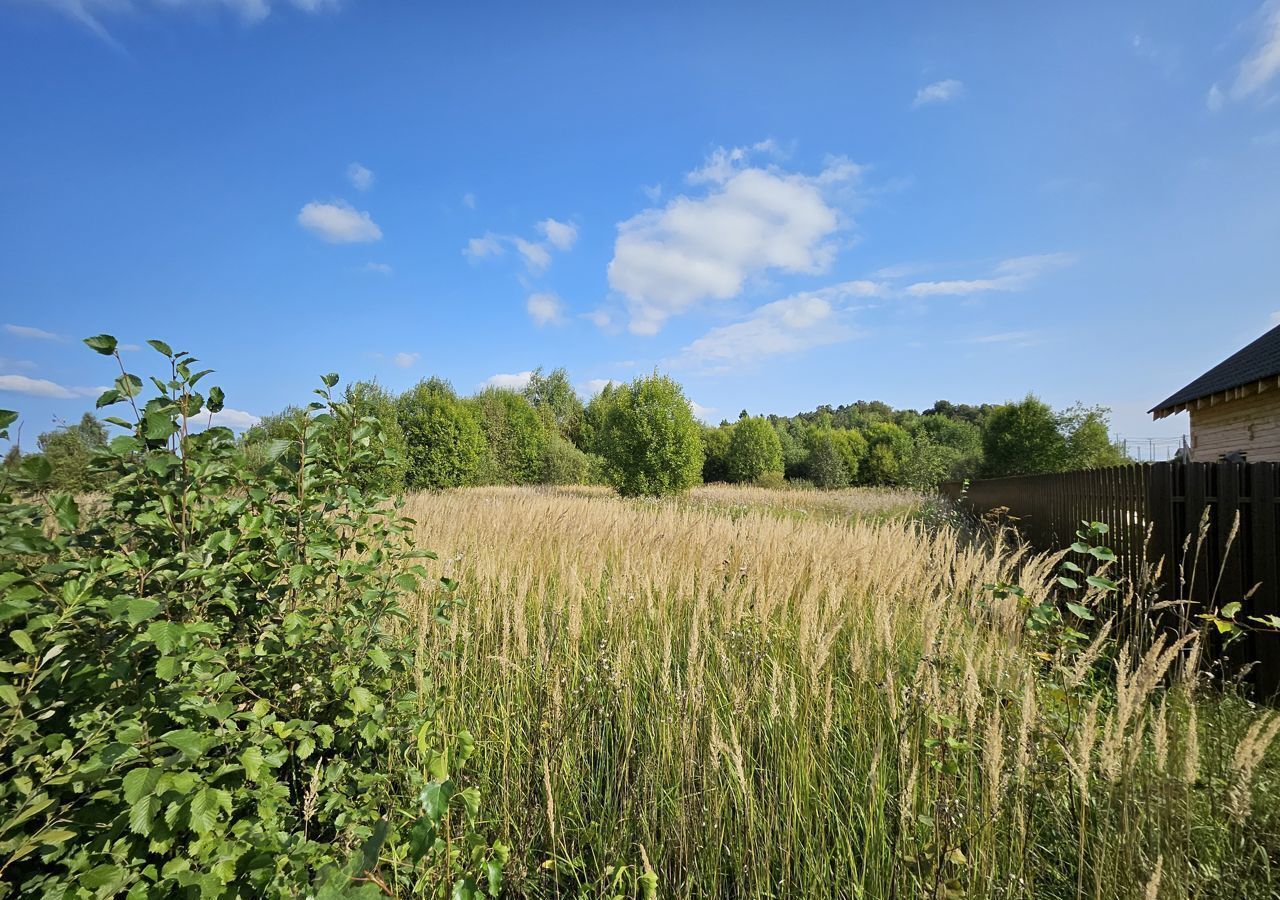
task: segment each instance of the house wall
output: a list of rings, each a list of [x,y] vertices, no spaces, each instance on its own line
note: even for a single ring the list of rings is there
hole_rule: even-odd
[[[1245,452],[1248,462],[1280,461],[1280,389],[1271,388],[1243,397],[1190,408],[1191,459],[1198,462],[1216,462],[1224,454],[1237,451]]]

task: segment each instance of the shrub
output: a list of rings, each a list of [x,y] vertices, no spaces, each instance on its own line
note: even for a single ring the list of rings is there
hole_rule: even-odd
[[[544,453],[547,433],[542,419],[526,399],[515,391],[491,386],[465,402],[479,424],[485,439],[478,476],[479,482],[487,484],[532,484],[542,481]]]
[[[767,420],[761,417],[749,417],[740,420],[734,425],[726,460],[730,480],[737,482],[752,482],[770,473],[783,474],[783,464],[781,443],[774,429]]]
[[[151,341],[167,362],[162,392],[143,403],[141,377],[125,372],[113,338],[102,334],[85,342],[119,362],[122,374],[98,405],[128,403],[131,416],[109,420],[130,430],[93,454],[105,497],[81,510],[72,494],[54,491],[40,505],[16,499],[49,491],[50,464],[37,456],[0,476],[0,714],[0,807],[6,811],[0,846],[5,883],[25,896],[382,896],[383,891],[497,891],[506,849],[476,834],[477,795],[457,785],[458,770],[474,744],[468,733],[440,734],[435,726],[439,697],[427,682],[415,690],[413,641],[402,637],[400,597],[417,593],[428,574],[411,544],[409,524],[382,494],[362,492],[352,474],[383,463],[381,423],[333,397],[337,375],[325,376],[317,401],[267,444],[266,465],[253,465],[229,429],[192,429],[197,414],[221,410],[223,393],[214,386],[202,397],[188,356]],[[17,414],[0,410],[0,437]]]
[[[552,433],[545,444],[542,481],[547,484],[557,485],[584,484],[589,482],[591,471],[591,460],[587,455],[558,433]]]
[[[808,449],[807,476],[820,489],[836,489],[847,487],[850,482],[850,474],[844,458],[838,447],[834,431],[828,428],[813,428],[806,437]]]
[[[702,441],[704,456],[702,479],[705,483],[725,482],[729,480],[728,455],[735,426],[723,423],[718,427],[702,426]]]
[[[668,494],[686,490],[700,480],[703,462],[700,428],[678,383],[667,377],[655,375],[618,387],[611,392],[603,408],[602,432],[598,438],[599,452],[604,457],[609,481],[623,496]]]
[[[571,384],[566,370],[562,367],[544,375],[541,366],[532,371],[528,383],[522,392],[524,397],[543,418],[549,431],[555,431],[568,440],[576,444],[580,441],[584,406]]]
[[[834,445],[845,465],[850,482],[855,481],[863,467],[868,451],[868,442],[859,431],[852,429],[835,429],[832,434]]]
[[[911,437],[902,427],[890,422],[880,422],[870,426],[866,432],[867,454],[861,480],[866,483],[881,485],[897,485],[903,483],[905,464],[912,451]]]
[[[91,491],[100,487],[102,480],[101,474],[94,471],[91,464],[94,453],[107,444],[107,434],[103,423],[90,413],[85,413],[75,426],[70,425],[39,435],[37,445],[40,453],[50,466],[50,484],[54,489],[77,493]]]
[[[484,451],[484,436],[469,407],[458,399],[449,385],[437,378],[420,382],[396,400],[396,418],[404,437],[408,459],[405,483],[412,489],[440,489],[471,484],[478,478]]]
[[[344,402],[349,405],[355,418],[375,417],[380,424],[380,439],[382,447],[391,452],[375,455],[370,462],[355,465],[352,478],[362,489],[393,493],[404,489],[408,464],[406,439],[398,419],[396,398],[375,381],[359,381],[346,386],[343,395]]]
[[[752,484],[757,487],[778,490],[785,489],[790,486],[787,480],[781,471],[768,471],[763,473],[752,481]]]
[[[1059,429],[1058,419],[1050,407],[1031,394],[1022,400],[998,407],[989,414],[983,431],[984,473],[989,476],[1038,474],[1063,470],[1066,456],[1065,440]]]

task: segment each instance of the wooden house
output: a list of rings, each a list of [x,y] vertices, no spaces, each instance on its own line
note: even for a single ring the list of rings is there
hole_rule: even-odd
[[[1172,395],[1150,411],[1156,420],[1186,410],[1190,415],[1190,462],[1237,461],[1280,461],[1280,326],[1277,326]]]

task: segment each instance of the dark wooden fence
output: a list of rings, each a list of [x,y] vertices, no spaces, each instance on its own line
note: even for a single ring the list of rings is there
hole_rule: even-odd
[[[1162,462],[1047,475],[998,478],[971,482],[963,497],[960,483],[943,485],[943,492],[979,516],[1003,509],[1031,545],[1049,551],[1068,547],[1083,520],[1108,523],[1119,574],[1137,580],[1148,576],[1157,560],[1162,562],[1154,582],[1158,600],[1191,601],[1185,608],[1189,615],[1236,600],[1244,600],[1244,615],[1280,614],[1280,463],[1180,463]],[[1270,696],[1280,685],[1280,636],[1259,632],[1231,650],[1231,658],[1259,662],[1254,676],[1258,689]]]

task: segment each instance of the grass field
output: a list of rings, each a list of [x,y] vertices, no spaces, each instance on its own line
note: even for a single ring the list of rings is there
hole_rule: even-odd
[[[462,602],[448,627],[432,623],[424,598],[420,641],[423,671],[446,685],[445,729],[471,729],[479,742],[474,770],[489,827],[515,849],[506,877],[516,896],[630,896],[640,872],[655,871],[663,897],[1275,897],[1271,867],[1280,858],[1279,771],[1271,745],[1280,717],[1208,686],[1195,638],[1117,648],[1107,634],[1079,651],[1035,639],[1015,598],[998,599],[984,585],[1016,581],[1034,603],[1046,595],[1056,561],[919,523],[908,495],[851,491],[828,495],[707,487],[680,501],[630,502],[592,489],[472,489],[410,498],[421,546],[439,551],[444,572],[459,580]]]

